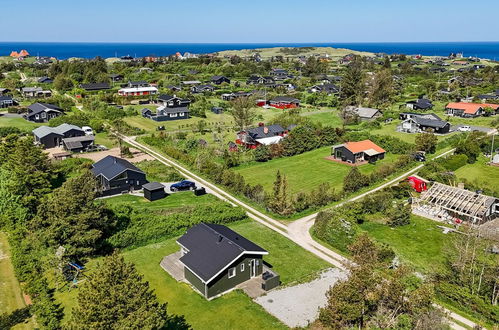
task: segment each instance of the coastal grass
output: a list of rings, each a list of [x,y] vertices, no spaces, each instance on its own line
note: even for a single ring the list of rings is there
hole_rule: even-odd
[[[26,306],[20,284],[19,283],[15,275],[13,266],[10,259],[10,250],[6,234],[0,231],[0,314],[9,314],[18,309],[23,308]],[[36,328],[36,324],[33,318],[30,318],[23,323],[16,325],[13,329],[21,330],[28,329],[32,329]]]
[[[159,264],[163,257],[179,250],[174,238],[121,253],[126,260],[133,263],[148,282],[161,302],[168,302],[168,310],[170,314],[184,315],[187,322],[195,329],[286,329],[285,325],[268,313],[260,306],[252,301],[247,295],[238,290],[229,293],[212,301],[208,301],[192,289],[188,284],[175,281],[172,277],[161,268]],[[232,229],[266,249],[270,253],[264,259],[272,265],[274,270],[280,274],[284,285],[305,280],[331,266],[289,240],[262,225],[252,221],[244,221],[229,225]],[[65,323],[70,317],[72,307],[76,305],[77,288],[70,291],[66,289],[56,292],[56,299],[63,304],[65,311]],[[86,264],[87,273],[96,268],[98,259],[94,259]],[[212,317],[217,314],[224,317]]]
[[[286,176],[288,181],[288,190],[290,194],[295,194],[299,192],[309,192],[316,188],[319,184],[326,182],[333,188],[338,190],[342,189],[344,177],[348,174],[352,167],[348,165],[339,163],[326,159],[331,153],[331,147],[325,147],[294,156],[275,159],[265,162],[252,162],[233,169],[245,178],[246,182],[252,185],[261,184],[267,192],[271,192],[277,171]],[[382,164],[393,162],[398,156],[387,153],[384,159],[379,161],[375,164],[366,164],[358,167],[361,172],[365,174],[369,174]]]

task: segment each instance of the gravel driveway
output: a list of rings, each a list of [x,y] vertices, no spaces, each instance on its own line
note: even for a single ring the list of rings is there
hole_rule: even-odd
[[[256,298],[255,302],[261,305],[263,308],[276,317],[289,327],[304,327],[315,320],[318,316],[319,308],[324,306],[327,301],[325,294],[330,287],[340,279],[346,279],[346,272],[336,268],[330,268],[321,273],[320,278],[314,280],[310,282],[271,291],[266,295]]]

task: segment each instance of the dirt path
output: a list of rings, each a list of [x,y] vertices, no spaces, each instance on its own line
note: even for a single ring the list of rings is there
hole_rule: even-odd
[[[273,230],[291,240],[313,254],[340,269],[345,271],[345,264],[350,261],[346,258],[315,241],[310,234],[310,230],[317,215],[317,213],[310,215],[292,222],[286,225],[264,214],[245,203],[199,176],[193,173],[183,166],[148,147],[136,141],[134,137],[130,137],[122,135],[123,140],[133,146],[146,152],[164,164],[175,168],[185,177],[196,181],[209,188],[215,196],[219,198],[240,206],[246,210],[249,217]],[[391,185],[395,184],[424,166],[423,163],[396,178],[377,187],[336,205],[338,207],[346,203],[357,200]],[[477,324],[440,306],[438,306],[446,311],[451,318],[473,328]],[[462,327],[450,321],[452,329],[463,329]],[[454,151],[454,149],[452,149],[434,158],[440,158]]]

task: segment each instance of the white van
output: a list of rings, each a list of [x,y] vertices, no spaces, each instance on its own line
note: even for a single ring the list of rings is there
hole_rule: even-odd
[[[88,126],[83,126],[82,129],[84,131],[85,135],[94,135],[92,128]]]

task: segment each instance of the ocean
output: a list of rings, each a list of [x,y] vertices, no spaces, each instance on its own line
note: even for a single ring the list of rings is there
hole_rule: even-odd
[[[106,57],[123,56],[127,55],[141,57],[149,55],[164,56],[180,53],[188,52],[196,54],[209,53],[226,50],[235,50],[274,47],[303,47],[308,46],[325,47],[346,48],[359,51],[364,51],[376,53],[381,52],[390,54],[397,53],[412,55],[420,54],[430,56],[446,56],[452,53],[463,53],[465,57],[473,56],[495,60],[499,60],[499,42],[414,42],[372,43],[245,43],[113,43],[70,43],[48,42],[0,42],[0,56],[8,56],[12,50],[19,51],[24,48],[33,56],[49,56],[64,60],[71,57],[92,58],[97,56]]]

